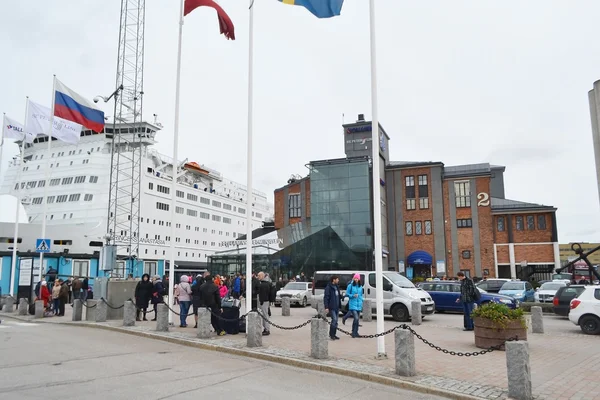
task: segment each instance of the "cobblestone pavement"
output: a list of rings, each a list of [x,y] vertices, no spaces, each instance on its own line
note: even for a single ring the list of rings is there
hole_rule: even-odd
[[[600,348],[596,345],[598,338],[582,335],[580,329],[566,319],[550,315],[545,317],[545,334],[528,334],[533,385],[536,398],[548,400],[600,400],[600,385],[597,381],[596,372],[600,366]],[[506,354],[500,351],[474,357],[461,357],[444,354],[416,340],[416,359],[418,376],[411,378],[400,378],[426,386],[439,388],[450,392],[461,393],[487,399],[507,399]],[[340,334],[342,340],[329,343],[330,360],[318,362],[359,371],[394,377],[394,350],[393,335],[386,336],[385,343],[388,360],[376,360],[376,339],[356,339]],[[479,350],[474,346],[473,332],[462,332],[462,316],[455,314],[436,314],[425,318],[422,325],[413,327],[417,332],[436,345],[453,351],[470,352]],[[272,327],[270,336],[264,338],[260,352],[315,362],[308,355],[310,348],[310,327],[289,331],[283,331]],[[245,334],[221,337],[205,340],[196,339],[191,316],[188,328],[173,327],[169,333],[153,333],[157,335],[175,337],[199,342],[236,348],[245,348]],[[315,315],[315,310],[308,308],[291,308],[292,317],[281,317],[281,308],[272,308],[274,322],[283,326],[296,326]],[[155,322],[141,322],[128,329],[151,333],[155,327]],[[361,322],[360,334],[376,334],[376,322]],[[386,330],[398,324],[393,321],[386,320]],[[47,322],[65,322],[60,318],[49,318]],[[105,325],[120,326],[120,321],[110,321]],[[350,329],[351,323],[349,319],[346,329]],[[65,319],[70,322],[69,313]]]

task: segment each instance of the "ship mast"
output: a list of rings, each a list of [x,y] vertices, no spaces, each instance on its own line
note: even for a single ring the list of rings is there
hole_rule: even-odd
[[[140,136],[142,132],[143,87],[145,11],[145,0],[121,0],[121,7],[117,64],[116,87],[122,89],[115,96],[115,102],[111,154],[111,162],[107,233],[107,239],[117,246],[117,254],[121,256],[125,255],[130,261],[126,268],[126,274],[132,273],[135,260],[139,257],[140,197],[142,142]]]

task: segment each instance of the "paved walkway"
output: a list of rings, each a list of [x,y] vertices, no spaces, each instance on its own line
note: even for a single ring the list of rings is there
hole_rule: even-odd
[[[545,316],[546,333],[534,335],[530,332],[528,337],[534,393],[538,399],[557,400],[600,400],[600,384],[597,380],[597,372],[600,365],[600,349],[597,345],[598,338],[581,334],[580,330],[566,319],[553,316]],[[500,351],[474,357],[461,357],[444,354],[416,340],[416,359],[418,376],[411,378],[395,378],[457,394],[464,394],[487,399],[505,399],[507,383],[505,353]],[[386,336],[385,343],[388,360],[376,360],[377,339],[353,339],[341,334],[342,340],[328,343],[330,359],[318,363],[390,377],[394,377],[394,350],[393,335]],[[462,316],[455,314],[436,314],[426,318],[421,325],[413,328],[422,336],[437,346],[459,352],[471,352],[480,350],[474,346],[473,332],[462,332]],[[314,362],[308,355],[310,348],[310,326],[298,330],[286,331],[272,328],[270,336],[263,338],[263,347],[258,352]],[[153,332],[156,324],[150,321],[138,323],[135,327],[121,329],[142,333],[187,340],[194,342],[241,349],[245,348],[245,334],[229,335],[206,340],[195,339],[196,332],[193,328],[193,317],[189,317],[189,328],[172,327],[169,333]],[[281,308],[273,308],[273,322],[286,327],[299,325],[315,315],[315,310],[308,308],[292,308],[292,317],[281,317]],[[364,335],[376,333],[376,322],[362,322],[360,333]],[[70,308],[65,317],[46,318],[46,322],[69,322],[70,318]],[[101,325],[115,327],[121,327],[121,321],[110,321]],[[386,330],[398,324],[393,320],[385,320]],[[349,331],[351,323],[349,319],[347,328]]]

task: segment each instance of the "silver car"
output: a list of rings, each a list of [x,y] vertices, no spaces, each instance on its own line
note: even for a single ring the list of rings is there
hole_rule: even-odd
[[[288,284],[276,293],[275,305],[280,306],[282,302],[282,298],[286,297],[290,298],[290,305],[299,305],[305,308],[310,301],[312,288],[312,283],[306,282],[289,282]]]

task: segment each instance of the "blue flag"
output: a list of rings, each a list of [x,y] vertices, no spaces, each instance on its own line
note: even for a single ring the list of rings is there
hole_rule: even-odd
[[[344,0],[278,0],[285,4],[303,6],[318,18],[328,18],[340,15],[342,6]]]

